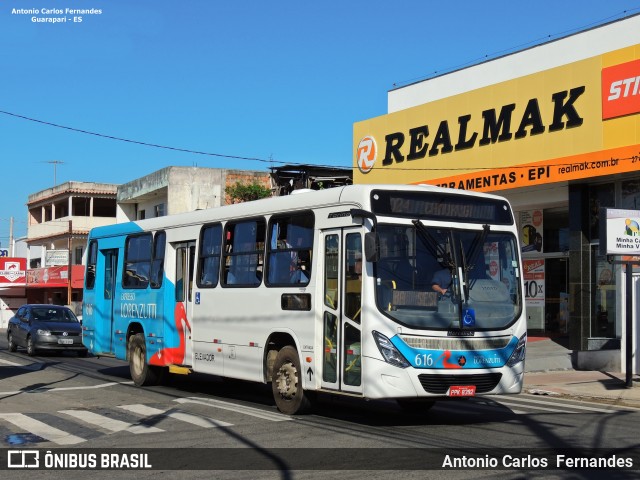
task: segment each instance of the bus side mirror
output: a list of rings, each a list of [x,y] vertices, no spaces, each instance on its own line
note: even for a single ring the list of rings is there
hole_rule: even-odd
[[[380,255],[379,250],[379,239],[377,233],[373,232],[366,232],[364,240],[365,252],[365,256],[366,260],[370,262],[374,262],[378,261]]]

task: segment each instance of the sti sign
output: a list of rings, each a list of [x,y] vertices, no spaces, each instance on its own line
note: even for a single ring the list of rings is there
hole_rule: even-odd
[[[640,210],[627,210],[602,208],[600,211],[600,253],[603,255],[640,255]]]

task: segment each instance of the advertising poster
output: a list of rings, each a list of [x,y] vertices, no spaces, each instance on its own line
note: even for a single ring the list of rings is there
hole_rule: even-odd
[[[544,307],[545,301],[545,260],[542,259],[523,260],[525,295],[527,309],[528,307]]]
[[[523,252],[543,252],[543,212],[540,208],[535,210],[525,211],[520,212],[520,239]]]
[[[523,260],[523,274],[525,294],[525,299],[527,311],[527,328],[531,330],[545,330],[545,259],[532,259],[530,260]]]

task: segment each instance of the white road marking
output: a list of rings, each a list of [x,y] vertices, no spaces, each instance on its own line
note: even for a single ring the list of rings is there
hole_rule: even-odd
[[[173,400],[179,403],[193,403],[228,410],[247,415],[272,421],[288,421],[293,419],[291,417],[280,414],[273,413],[258,409],[213,399],[193,397],[186,398],[181,398]]]
[[[131,405],[121,405],[119,408],[138,414],[150,417],[153,416],[165,416],[205,428],[220,427],[226,427],[233,426],[233,424],[208,417],[190,414],[183,412],[175,412],[171,411],[167,413],[170,408],[162,409],[155,408],[140,404],[135,404]]]
[[[85,422],[113,432],[125,431],[136,434],[147,433],[154,433],[163,432],[164,430],[151,426],[141,425],[136,425],[84,410],[63,410],[59,412],[73,417]]]
[[[51,441],[60,445],[72,445],[84,442],[87,440],[63,431],[46,424],[40,421],[23,414],[17,413],[0,414],[0,418],[5,420],[31,433]]]

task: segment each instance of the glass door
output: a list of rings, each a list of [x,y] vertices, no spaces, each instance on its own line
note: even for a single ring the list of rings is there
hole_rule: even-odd
[[[323,353],[322,384],[323,388],[355,393],[362,393],[361,356],[361,333],[362,243],[361,234],[358,229],[337,229],[324,232],[323,239],[324,272],[323,283],[324,306],[323,311]]]
[[[176,251],[176,273],[175,294],[176,306],[174,314],[175,327],[178,336],[179,346],[176,352],[176,356],[174,363],[186,365],[193,365],[192,359],[191,322],[194,298],[193,297],[193,283],[195,267],[195,241],[180,243],[175,245]]]
[[[104,337],[107,344],[101,346],[100,351],[114,353],[114,336],[116,333],[114,329],[114,302],[116,286],[117,271],[118,253],[117,249],[101,250],[104,262],[104,274],[103,303],[105,310],[109,314],[102,317],[109,323],[101,327],[101,331],[106,332],[110,332],[110,335]]]

